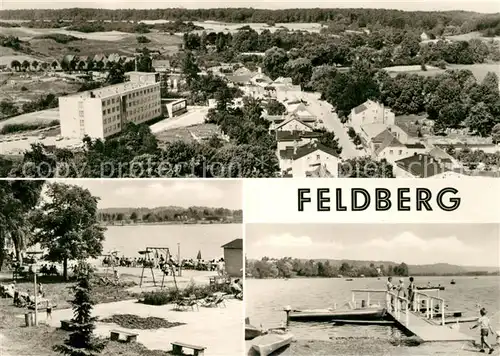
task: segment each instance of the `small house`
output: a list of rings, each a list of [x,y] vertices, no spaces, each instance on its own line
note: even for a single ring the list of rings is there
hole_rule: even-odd
[[[242,277],[243,265],[243,239],[236,239],[222,246],[224,253],[224,257],[226,273],[231,277]]]

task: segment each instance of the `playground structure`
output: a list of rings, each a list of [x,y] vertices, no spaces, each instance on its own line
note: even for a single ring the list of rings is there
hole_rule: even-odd
[[[105,265],[105,275],[108,276],[109,269],[111,268],[112,274],[114,277],[116,269],[115,268],[118,252],[118,251],[114,250],[116,251],[111,251],[107,254],[102,255],[100,256],[105,258],[103,259],[108,261],[107,262]]]
[[[172,275],[175,287],[178,289],[176,279],[176,274],[175,267],[177,267],[173,261],[170,251],[168,247],[146,247],[146,249],[138,253],[146,257],[142,267],[141,277],[139,286],[142,287],[143,282],[144,278],[144,272],[146,268],[150,268],[153,284],[156,288],[157,284],[155,277],[154,270],[156,267],[160,267],[162,274],[162,278],[160,288],[163,289],[165,281],[165,276],[168,275],[169,269]],[[179,276],[180,274],[180,266],[178,266],[179,270]]]

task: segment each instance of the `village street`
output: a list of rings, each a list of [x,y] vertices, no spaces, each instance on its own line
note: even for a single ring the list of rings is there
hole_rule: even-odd
[[[353,142],[350,138],[345,127],[342,124],[336,113],[332,111],[332,106],[327,102],[318,100],[315,96],[305,94],[304,97],[309,102],[308,110],[320,120],[322,120],[325,128],[329,131],[333,131],[338,139],[340,144],[343,149],[341,155],[342,159],[348,159],[358,157],[366,154],[365,150],[357,150]]]

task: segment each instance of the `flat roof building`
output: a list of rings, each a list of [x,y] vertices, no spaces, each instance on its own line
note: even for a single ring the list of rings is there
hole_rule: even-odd
[[[59,98],[59,113],[62,137],[82,138],[86,135],[92,138],[99,138],[103,139],[119,133],[128,122],[140,124],[161,116],[161,105],[160,84],[157,80],[157,73],[130,72],[126,74],[130,79],[130,81],[93,90],[78,93]]]

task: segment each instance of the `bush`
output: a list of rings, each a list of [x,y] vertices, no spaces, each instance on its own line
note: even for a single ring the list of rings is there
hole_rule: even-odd
[[[137,36],[137,38],[136,38],[138,43],[147,43],[151,42],[147,37],[143,36]]]
[[[203,299],[211,295],[216,292],[231,293],[231,290],[229,284],[219,284],[210,286],[206,285],[200,286],[191,282],[186,288],[177,290],[178,289],[172,287],[157,291],[147,292],[143,294],[142,303],[149,305],[154,305],[158,306],[173,303],[180,298],[187,297],[191,295],[195,295],[197,299]]]
[[[356,136],[357,135],[355,131],[352,127],[349,127],[348,132],[349,137],[352,139],[354,139]]]

